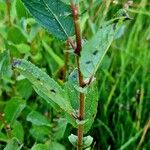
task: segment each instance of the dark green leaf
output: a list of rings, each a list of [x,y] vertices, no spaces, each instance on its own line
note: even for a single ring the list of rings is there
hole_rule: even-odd
[[[13,124],[14,122],[19,116],[22,111],[25,107],[26,106],[25,101],[19,98],[15,97],[13,98],[9,101],[7,103],[4,111],[5,115],[5,117],[8,123]]]
[[[42,26],[43,26],[51,33],[56,37],[60,39],[66,40],[70,36],[74,33],[73,19],[71,18],[70,13],[71,15],[71,11],[70,7],[59,0],[56,1],[52,0],[32,0],[28,1],[26,0],[22,0],[30,12]]]
[[[44,116],[38,112],[34,111],[32,111],[32,112],[28,114],[27,119],[27,121],[30,121],[33,125],[42,126],[46,126],[51,127],[49,120]]]
[[[37,93],[45,99],[48,104],[49,102],[53,106],[57,108],[58,108],[58,106],[63,110],[70,114],[73,112],[73,108],[71,106],[70,102],[67,98],[65,91],[51,78],[43,71],[31,63],[25,60],[22,60],[18,59],[13,62],[13,67],[14,67],[30,81],[33,85]]]

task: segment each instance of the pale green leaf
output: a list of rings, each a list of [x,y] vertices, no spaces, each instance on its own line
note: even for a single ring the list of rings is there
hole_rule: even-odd
[[[49,136],[50,132],[50,128],[45,126],[32,126],[32,127],[29,131],[31,135],[32,135],[35,140],[36,138],[36,141],[43,142],[47,141],[50,137]]]
[[[12,73],[10,65],[10,58],[9,51],[7,50],[3,51],[5,52],[0,53],[0,78],[6,78],[10,77]]]
[[[68,122],[65,118],[60,118],[57,120],[57,124],[56,127],[52,130],[54,130],[54,136],[55,140],[61,140],[63,137],[67,126]]]
[[[17,91],[19,92],[20,96],[26,99],[28,99],[32,94],[33,90],[32,85],[27,79],[22,79],[24,80],[18,80],[16,86]]]
[[[0,141],[5,142],[7,142],[8,138],[6,134],[5,134],[0,131]]]
[[[49,146],[49,150],[66,150],[66,149],[62,144],[55,142],[51,142]]]
[[[23,2],[30,12],[42,26],[43,26],[51,33],[56,37],[60,39],[64,40],[68,39],[69,36],[73,35],[74,31],[73,20],[71,16],[70,17],[71,12],[71,8],[60,0],[55,1],[53,0],[22,0]]]
[[[115,36],[115,35],[120,28],[122,24],[118,23],[115,22],[113,23],[108,22],[104,24],[92,38],[92,39],[85,43],[83,46],[80,59],[80,65],[81,71],[84,77],[85,78],[89,78],[94,75],[98,68],[102,60],[110,46]],[[118,22],[118,20],[116,21]]]
[[[51,78],[43,71],[31,63],[25,60],[18,59],[13,62],[13,67],[15,68],[31,82],[36,90],[36,92],[46,100],[46,102],[52,104],[53,108],[54,107],[56,106],[58,109],[58,106],[63,110],[70,114],[73,112],[73,108],[71,106],[70,102],[67,98],[65,91],[59,86],[57,82],[56,82]]]
[[[48,150],[47,146],[43,144],[38,144],[34,145],[31,149],[32,150]]]
[[[87,137],[83,137],[83,143],[82,147],[85,148],[89,147],[92,143],[93,141],[93,137],[89,136],[85,136]],[[68,138],[71,144],[75,147],[77,147],[77,143],[78,137],[76,135],[72,134],[68,137]]]
[[[21,148],[20,149],[18,143],[17,139],[13,138],[8,142],[8,143],[4,149],[5,150],[20,150]]]
[[[97,85],[95,80],[89,87],[88,90],[85,101],[85,120],[89,120],[85,122],[84,127],[84,132],[87,133],[90,129],[94,121],[95,117],[97,113],[98,99],[98,90]]]
[[[49,120],[44,116],[38,112],[34,111],[33,111],[29,113],[27,117],[27,121],[31,122],[33,125],[42,126],[46,126],[50,127],[51,126]]]
[[[85,100],[85,116],[83,122],[76,121],[76,125],[74,122],[74,120],[69,120],[69,117],[68,120],[72,125],[77,127],[77,123],[83,123],[84,125],[84,133],[87,133],[91,127],[94,121],[94,119],[96,115],[97,111],[98,99],[98,90],[95,81],[88,87],[84,87],[86,88],[87,92]],[[69,98],[71,102],[72,107],[76,110],[76,114],[75,112],[74,116],[77,117],[78,113],[77,113],[79,109],[79,92],[76,88],[76,87],[79,83],[78,82],[78,73],[76,68],[70,75],[67,82],[65,84],[65,88]]]
[[[21,144],[22,142],[23,144],[24,136],[24,132],[22,124],[18,121],[15,121],[12,127],[12,136],[17,138]]]
[[[6,103],[6,106],[4,110],[5,117],[8,123],[13,124],[16,119],[18,118],[22,111],[26,106],[25,101],[17,97],[15,97],[13,98]]]

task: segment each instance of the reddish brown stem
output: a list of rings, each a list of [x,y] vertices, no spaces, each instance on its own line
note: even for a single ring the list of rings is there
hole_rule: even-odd
[[[75,50],[75,52],[77,55],[81,55],[80,54],[82,48],[81,33],[80,24],[78,14],[78,5],[73,3],[73,1],[71,1],[72,15],[73,15],[75,30],[76,38],[76,42],[77,46]]]
[[[80,87],[84,87],[84,81],[82,73],[81,73],[79,60],[80,54],[82,49],[81,32],[78,12],[78,8],[79,8],[77,4],[74,4],[72,0],[71,1],[71,5],[73,17],[75,30],[76,38],[76,49],[75,47],[76,60],[78,71],[79,85]],[[85,100],[85,94],[80,92],[80,100],[79,111],[78,118],[81,122],[84,118]],[[77,136],[78,134],[77,149],[78,150],[82,150],[83,138],[83,126],[84,125],[80,124],[78,126]]]

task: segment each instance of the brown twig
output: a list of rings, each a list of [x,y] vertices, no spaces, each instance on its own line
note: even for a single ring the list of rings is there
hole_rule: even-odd
[[[82,48],[81,36],[81,32],[78,12],[79,10],[78,11],[79,7],[78,4],[74,4],[72,0],[71,1],[71,5],[73,17],[75,30],[76,38],[76,49],[75,47],[76,60],[78,71],[79,82],[79,86],[82,87],[84,86],[84,80],[81,72],[80,67],[79,59]],[[81,122],[84,118],[84,116],[85,94],[80,92],[80,102],[78,118]],[[77,136],[78,134],[77,149],[78,150],[82,150],[83,134],[83,126],[84,125],[80,124],[78,126]]]

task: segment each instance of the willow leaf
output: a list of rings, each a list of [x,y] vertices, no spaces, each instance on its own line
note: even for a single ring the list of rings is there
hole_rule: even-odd
[[[114,39],[117,32],[120,28],[122,25],[123,21],[119,21],[114,19],[114,21],[110,21],[105,23],[98,31],[91,40],[90,40],[83,45],[83,48],[81,54],[80,61],[81,71],[84,77],[85,78],[89,78],[94,75],[98,68],[102,60]],[[123,19],[125,19],[124,17]]]
[[[96,115],[97,111],[98,99],[98,92],[95,80],[89,87],[86,87],[87,92],[85,100],[85,111],[83,125],[84,123],[84,133],[87,133],[90,129],[94,121],[94,119]],[[68,94],[68,96],[70,100],[72,106],[77,113],[79,109],[79,92],[77,88],[78,82],[78,72],[76,68],[70,75],[67,82],[65,84],[65,90]],[[76,127],[73,121],[68,121],[75,127]],[[75,122],[79,123],[78,120]],[[77,115],[79,114],[74,114]]]
[[[34,17],[37,21],[39,23],[44,27],[51,33],[56,37],[60,39],[64,40],[68,39],[68,37],[74,34],[74,29],[73,20],[71,16],[71,10],[69,6],[61,1],[62,0],[22,0],[25,5],[29,11]]]
[[[43,71],[31,63],[25,60],[21,59],[16,59],[18,60],[14,60],[13,65],[14,69],[15,68],[30,81],[33,85],[33,86],[36,90],[37,94],[38,94],[44,98],[46,102],[52,104],[52,106],[56,108],[55,106],[59,107],[66,112],[70,114],[73,112],[73,108],[72,108],[70,103],[68,99],[67,98],[66,94],[62,88],[51,78]]]

